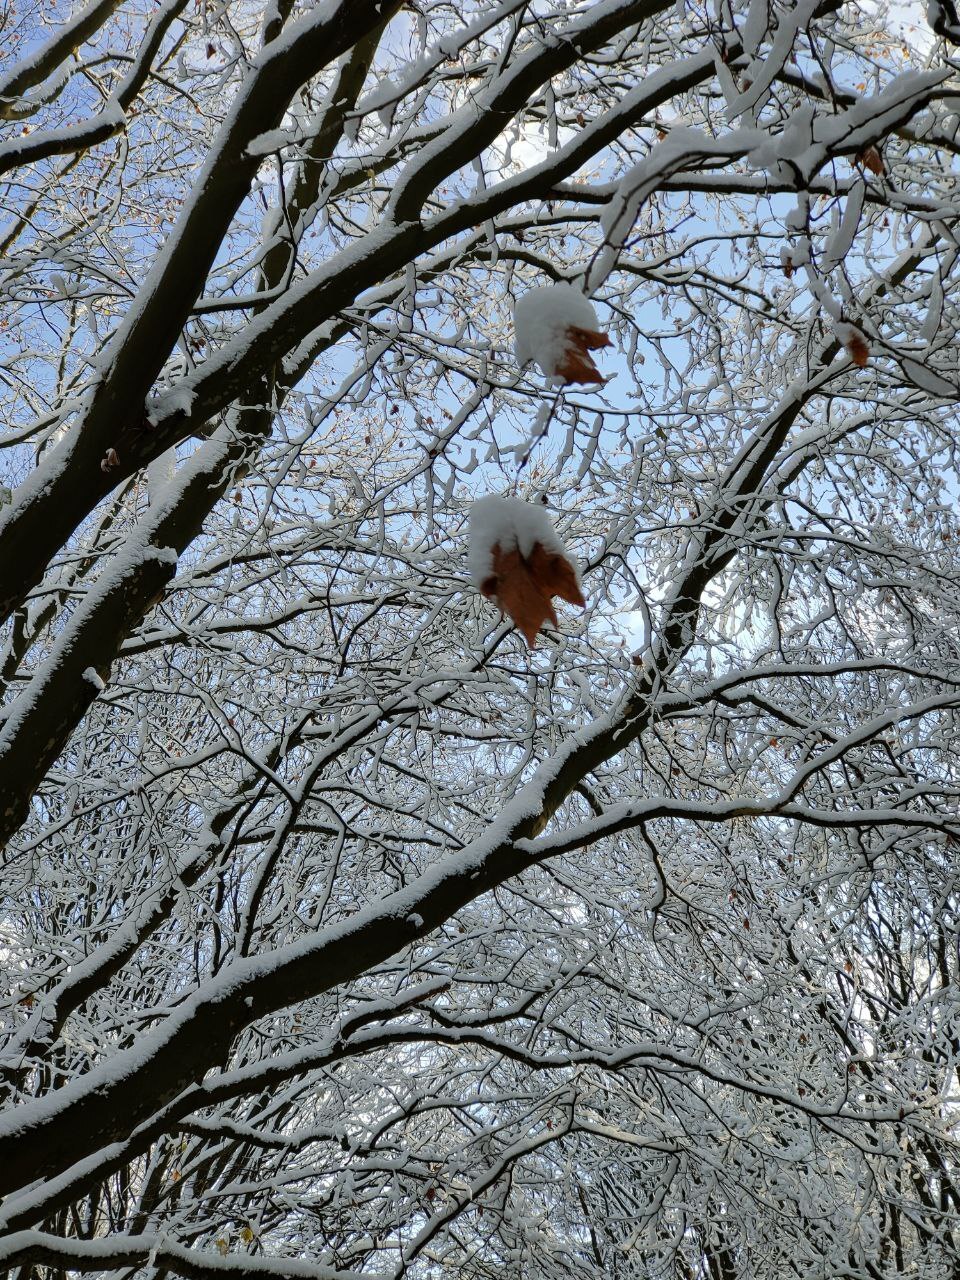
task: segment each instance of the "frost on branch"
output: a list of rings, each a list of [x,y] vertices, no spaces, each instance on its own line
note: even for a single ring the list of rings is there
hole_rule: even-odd
[[[602,383],[603,379],[589,352],[612,345],[610,338],[599,331],[596,313],[591,303],[578,289],[568,284],[558,284],[530,290],[520,297],[515,306],[515,352],[518,363],[523,366],[532,358],[547,377],[561,379],[563,383],[583,382]]]
[[[581,590],[577,571],[546,512],[539,506],[519,500],[490,495],[477,501],[471,510],[468,564],[472,580],[482,594],[496,603],[513,621],[532,649],[543,623],[548,619],[557,627],[558,621],[552,602],[554,595],[582,608],[586,603]]]

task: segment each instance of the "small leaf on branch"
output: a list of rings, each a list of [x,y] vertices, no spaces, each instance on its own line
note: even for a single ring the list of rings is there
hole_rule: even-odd
[[[605,334],[571,325],[566,330],[565,336],[566,340],[563,357],[554,367],[555,376],[561,377],[565,383],[581,382],[586,383],[601,383],[605,380],[588,352],[612,345],[611,340]]]
[[[580,607],[585,605],[577,573],[549,517],[540,505],[491,495],[475,503],[470,518],[469,566],[474,583],[485,597],[494,601],[513,621],[532,649],[542,625],[548,620],[557,627],[558,619],[551,600],[555,596]]]
[[[856,155],[855,162],[859,167],[867,169],[877,176],[882,176],[885,171],[882,155],[876,146],[870,144]]]
[[[592,304],[578,289],[567,283],[528,290],[515,305],[515,352],[518,363],[522,366],[533,359],[547,377],[560,379],[565,384],[576,382],[601,383],[605,380],[588,352],[612,345],[610,338],[599,331],[599,322]]]
[[[861,368],[866,367],[871,352],[863,333],[855,326],[845,322],[836,324],[836,335],[848,353],[853,363]]]

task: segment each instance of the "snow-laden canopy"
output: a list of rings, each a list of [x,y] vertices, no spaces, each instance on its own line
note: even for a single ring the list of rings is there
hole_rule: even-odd
[[[0,10],[0,942],[3,957],[0,1260],[18,1280],[65,1276],[526,1280],[953,1280],[957,1273],[958,779],[958,89],[954,7],[741,0],[707,6],[632,0],[286,0],[18,2]],[[554,531],[581,573],[583,610],[536,561],[544,624],[533,650],[501,609]],[[489,494],[539,513],[479,569],[469,561],[469,514]],[[567,381],[541,343],[596,364],[592,381]]]

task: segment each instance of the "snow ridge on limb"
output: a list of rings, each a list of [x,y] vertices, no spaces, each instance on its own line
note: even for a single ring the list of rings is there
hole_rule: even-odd
[[[226,424],[192,457],[128,537],[57,638],[48,657],[9,708],[0,730],[0,845],[19,827],[30,797],[98,692],[81,674],[88,665],[107,673],[125,637],[159,599],[176,573],[178,555],[198,533],[202,520],[229,480],[230,469],[251,446],[251,439]]]
[[[461,163],[480,153],[483,147],[491,145],[501,130],[503,116],[522,109],[532,92],[551,76],[568,68],[587,52],[597,48],[629,26],[645,21],[670,6],[663,0],[600,0],[561,26],[534,51],[517,60],[500,73],[473,99],[469,107],[460,109],[449,118],[448,126],[436,139],[432,140],[399,176],[386,216],[398,222],[419,219],[428,194]]]
[[[113,1270],[122,1267],[157,1267],[194,1280],[218,1280],[222,1277],[250,1277],[265,1280],[380,1280],[377,1275],[307,1263],[291,1258],[255,1257],[245,1253],[230,1258],[189,1249],[174,1241],[155,1235],[113,1235],[104,1239],[65,1238],[41,1231],[24,1230],[12,1234],[0,1243],[0,1266],[7,1268],[40,1264],[79,1272]]]
[[[0,1186],[9,1190],[81,1160],[105,1139],[124,1138],[220,1061],[235,1033],[256,1017],[332,987],[428,933],[462,905],[532,864],[605,830],[684,811],[698,813],[703,806],[661,797],[615,810],[555,840],[532,842],[543,828],[555,785],[564,785],[571,764],[584,765],[584,752],[605,759],[622,747],[616,732],[623,727],[621,708],[571,735],[507,804],[483,834],[463,849],[448,855],[407,886],[370,903],[352,917],[266,955],[238,961],[209,981],[163,1024],[134,1046],[48,1097],[20,1106],[0,1124]],[[925,811],[899,809],[861,810],[855,814],[793,806],[789,792],[774,798],[770,809],[761,802],[733,801],[721,812],[711,803],[702,812],[717,821],[770,811],[825,825],[845,825],[861,822],[953,829],[956,822]],[[651,716],[655,702],[648,696],[632,727]],[[17,1214],[15,1200],[8,1211]]]
[[[119,5],[122,0],[94,0],[49,37],[41,46],[10,67],[0,79],[0,119],[15,119],[21,116],[16,99],[26,91],[40,84],[54,73],[70,53],[102,27]]]
[[[126,111],[142,88],[164,36],[173,22],[186,6],[189,0],[167,0],[154,15],[144,35],[136,59],[116,93],[106,102],[99,114],[85,121],[57,129],[44,129],[0,146],[0,174],[22,165],[35,162],[51,155],[73,152],[88,148],[122,130],[126,124]],[[0,85],[0,107],[4,91]]]
[[[63,453],[66,443],[46,458],[20,489],[5,519],[0,519],[0,551],[4,565],[16,563],[21,569],[5,583],[0,569],[0,614],[6,616],[18,603],[27,587],[38,580],[49,554],[45,549],[68,535],[95,502],[130,471],[130,460],[121,453],[121,471],[109,478],[84,476],[83,484],[78,484],[77,467],[82,468],[86,448],[76,455]],[[252,375],[276,358],[276,347],[296,340],[291,327],[305,334],[316,324],[316,309],[312,326],[300,320],[310,308],[278,304],[271,316],[271,332],[278,334],[278,343],[262,334],[254,352],[244,339],[201,368],[196,385],[199,401],[197,419],[218,410],[238,391],[241,378],[233,376],[235,361]],[[538,180],[553,168],[564,177],[596,147],[577,142],[561,149],[559,162],[538,166],[537,172],[499,184],[484,195],[482,213],[477,201],[465,200],[430,225],[429,240],[433,245],[448,234],[494,212],[537,187]],[[145,433],[128,432],[130,446],[136,446],[136,468],[189,433],[191,422],[166,422],[153,440],[141,439]],[[130,394],[120,394],[109,404],[97,400],[104,412],[89,410],[87,428],[96,420],[104,424],[105,437],[112,436],[117,423],[129,418]],[[649,176],[650,188],[698,158],[694,155],[665,154],[655,147],[649,159],[662,170]],[[912,88],[913,97],[906,101],[897,100],[896,111],[904,118],[932,95],[939,81],[934,77],[899,86],[899,95]],[[598,255],[587,282],[587,292],[592,294],[613,267],[619,247],[613,242]],[[715,160],[720,152],[736,159],[748,140],[738,131],[743,145],[724,151],[725,139],[713,140],[702,158]],[[455,145],[461,129],[459,120],[450,120],[450,134],[443,135],[450,148],[443,175],[456,165]],[[607,138],[602,122],[584,129],[584,138],[599,143]],[[652,97],[669,96],[669,77],[656,73],[651,77],[659,87]],[[870,128],[877,132],[871,113],[881,101],[868,99],[865,114],[862,110],[854,124],[870,119]],[[846,154],[851,147],[848,138],[831,136],[830,145],[837,154]],[[711,63],[707,55],[688,74],[698,81]],[[629,192],[628,203],[645,199],[646,180]],[[883,100],[883,130],[898,123]],[[675,88],[685,79],[686,64],[677,64]],[[618,11],[625,24],[633,12],[628,6]],[[334,311],[345,304],[331,295],[329,300]],[[100,440],[90,451],[92,456],[101,457]],[[609,128],[615,133],[618,127],[615,119]],[[624,227],[631,220],[625,208]],[[262,132],[262,126],[253,130],[253,136]],[[496,110],[506,109],[498,100]],[[825,148],[820,163],[828,156]],[[579,43],[585,48],[586,36]]]
[[[181,552],[197,533],[235,467],[254,452],[271,422],[270,410],[248,409],[236,416],[238,427],[227,430],[228,448],[221,448],[223,431],[219,429],[177,476],[177,483],[152,496],[150,513],[126,542],[142,534],[148,542],[161,527],[178,531],[160,539],[163,545],[175,545]],[[0,751],[0,775],[15,773],[10,792],[15,802],[6,813],[0,801],[0,844],[16,826],[18,812],[42,777],[42,757],[64,744],[87,708],[71,676],[79,650],[58,641],[59,659],[50,670],[54,679],[42,684],[31,682],[30,692],[46,708],[45,731],[35,733],[13,753]],[[153,605],[164,588],[155,573],[149,583],[142,573],[137,580],[128,568],[122,574],[109,569],[96,588],[95,654],[97,663],[108,669],[124,639]],[[335,79],[338,109],[321,121],[317,136],[327,145],[342,122],[341,105],[353,101],[362,81],[360,66],[368,60],[376,32],[359,41]],[[303,209],[314,201],[321,174],[320,165],[308,165],[294,192],[292,207]],[[268,286],[285,275],[289,247],[285,244],[268,252],[262,273]],[[134,443],[141,449],[158,443],[163,431],[139,429],[131,433],[119,465],[128,470]],[[70,489],[71,501],[96,498],[96,486],[110,487],[113,468],[100,467],[85,488]],[[185,378],[172,390],[169,413],[178,426],[193,397]],[[171,0],[154,22],[166,21],[183,0]],[[40,476],[37,494],[45,493],[41,466],[23,486],[24,491]],[[198,466],[206,467],[206,480],[199,484],[190,481]],[[262,388],[246,388],[250,399],[262,398]],[[72,623],[67,629],[68,637],[77,633]],[[274,387],[274,397],[282,396],[282,388]],[[61,504],[53,504],[58,518],[61,513]],[[115,624],[121,616],[125,619],[121,629]]]
[[[731,561],[745,532],[797,475],[796,467],[768,478],[767,471],[803,409],[832,376],[831,364],[841,347],[838,338],[822,343],[806,383],[796,382],[786,388],[776,409],[760,422],[728,465],[710,502],[714,515],[689,535],[682,559],[683,567],[665,601],[656,640],[644,657],[640,678],[615,712],[598,720],[557,755],[554,775],[545,786],[543,809],[534,824],[533,835],[541,834],[562,802],[588,773],[637,738],[649,723],[653,697],[665,678],[673,671],[694,642],[702,592]],[[922,262],[927,251],[927,242],[903,251],[889,276],[889,282],[903,281]],[[883,297],[889,283],[880,279],[873,288],[874,295]],[[810,459],[809,451],[805,451],[801,466]]]

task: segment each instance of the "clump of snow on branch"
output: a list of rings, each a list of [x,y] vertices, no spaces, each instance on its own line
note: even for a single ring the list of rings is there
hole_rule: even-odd
[[[470,515],[468,566],[473,583],[484,596],[494,601],[510,617],[532,648],[542,624],[548,619],[557,627],[558,620],[551,601],[554,595],[581,607],[585,604],[576,568],[546,511],[540,506],[520,500],[491,495],[475,502]]]
[[[92,666],[88,666],[82,673],[84,679],[94,687],[99,692],[106,690],[106,685],[104,681],[97,671]]]
[[[564,382],[602,382],[603,378],[588,351],[612,345],[609,337],[599,331],[599,323],[593,304],[574,286],[563,283],[530,290],[517,301],[514,312],[516,360],[521,367],[531,360],[535,361],[546,377],[560,379]]]

